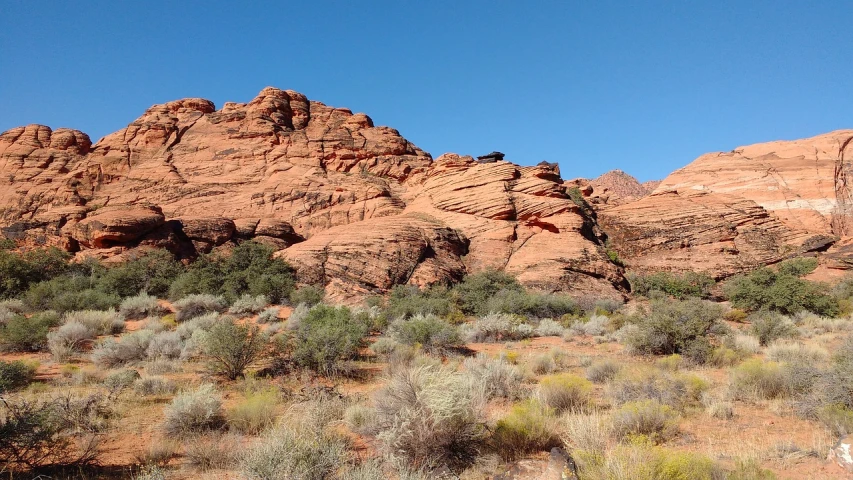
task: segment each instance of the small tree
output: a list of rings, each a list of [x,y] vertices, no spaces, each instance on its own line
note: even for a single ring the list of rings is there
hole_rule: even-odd
[[[229,322],[222,322],[213,326],[209,332],[203,337],[202,352],[209,359],[212,370],[216,373],[223,375],[232,380],[243,376],[246,368],[258,359],[263,352],[267,342],[266,336],[261,332],[257,326],[239,325]]]

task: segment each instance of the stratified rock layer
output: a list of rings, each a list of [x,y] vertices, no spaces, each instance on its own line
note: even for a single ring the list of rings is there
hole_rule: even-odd
[[[343,300],[384,292],[396,283],[426,284],[460,279],[463,274],[496,267],[517,274],[525,284],[579,295],[620,296],[625,287],[622,271],[606,257],[601,234],[594,221],[569,198],[555,166],[520,167],[505,161],[478,163],[471,158],[448,154],[436,161],[388,127],[376,127],[368,116],[310,101],[297,92],[266,88],[248,104],[226,103],[219,111],[206,99],[186,99],[153,106],[134,122],[94,144],[80,131],[34,125],[12,129],[0,135],[0,233],[25,245],[56,245],[83,256],[115,257],[137,247],[163,247],[184,258],[225,247],[238,240],[255,239],[276,247],[297,269],[301,282],[325,284],[332,298]]]

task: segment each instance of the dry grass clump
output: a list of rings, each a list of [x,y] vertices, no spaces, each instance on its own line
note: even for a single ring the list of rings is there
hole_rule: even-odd
[[[227,417],[229,426],[241,433],[255,435],[273,426],[275,422],[279,398],[279,394],[277,390],[271,388],[264,390],[249,392],[246,397],[228,410]]]
[[[220,428],[224,425],[224,418],[221,397],[212,384],[203,384],[194,390],[182,392],[176,396],[164,410],[165,418],[163,424],[163,429],[167,434],[180,437],[199,433]]]
[[[125,326],[123,321],[115,310],[101,311],[97,310],[68,311],[63,318],[65,324],[72,323],[78,323],[86,326],[98,335],[117,334],[123,331]]]
[[[92,350],[90,358],[94,364],[101,367],[110,368],[140,361],[146,358],[146,353],[155,335],[151,331],[145,330],[139,330],[125,335],[121,337],[120,341],[110,338],[105,339],[97,344]]]
[[[714,395],[707,392],[702,395],[701,401],[706,413],[711,417],[723,420],[728,420],[734,417],[734,407],[733,403],[722,395]]]
[[[592,383],[588,380],[576,375],[566,373],[547,376],[542,379],[539,384],[537,395],[542,404],[559,412],[571,410],[583,410],[588,406],[591,400]]]
[[[184,442],[184,454],[189,464],[202,471],[230,468],[238,464],[243,454],[243,447],[238,436],[231,434],[208,433],[198,436]]]
[[[534,330],[532,326],[522,323],[520,318],[514,315],[502,313],[489,313],[489,314],[479,318],[471,322],[464,324],[460,327],[461,336],[467,343],[489,343],[528,338],[532,336]]]
[[[562,420],[562,441],[573,450],[580,451],[593,455],[602,455],[606,452],[610,438],[614,432],[614,425],[611,417],[598,411],[590,412],[571,412],[565,415]]]
[[[729,477],[707,457],[696,453],[671,450],[651,445],[647,442],[638,441],[615,446],[602,455],[589,454],[583,451],[576,451],[574,456],[583,475],[581,478],[617,480],[717,480],[724,478],[749,480],[770,480],[770,477]]]
[[[554,446],[559,445],[558,422],[551,409],[532,399],[514,405],[509,414],[498,421],[494,429],[491,441],[497,452],[504,458],[510,460],[530,452],[546,450]]]
[[[742,399],[773,399],[786,396],[790,393],[789,384],[785,371],[779,363],[773,362],[765,362],[759,359],[752,359],[744,362],[731,372],[730,388],[736,397]]]
[[[146,376],[136,380],[134,384],[134,392],[140,395],[146,396],[159,395],[171,395],[177,390],[177,386],[174,381],[160,376]]]
[[[56,330],[47,334],[47,342],[49,350],[56,361],[64,361],[71,357],[75,352],[80,352],[84,344],[92,340],[97,336],[97,332],[90,327],[84,324],[76,322],[70,322],[61,326]]]
[[[623,369],[606,388],[606,394],[614,404],[619,405],[639,400],[650,399],[678,409],[699,401],[703,392],[709,388],[709,383],[701,378],[691,374],[677,374],[654,369]]]
[[[521,397],[523,392],[523,375],[519,369],[502,358],[491,358],[481,352],[475,357],[467,358],[463,363],[463,371],[470,376],[471,381],[480,383],[487,398],[497,398],[516,399]]]
[[[376,425],[376,413],[374,409],[368,405],[359,403],[349,406],[344,413],[344,421],[349,428],[354,432],[361,434],[375,434],[374,429]]]
[[[530,365],[531,370],[537,375],[548,374],[556,371],[558,366],[554,356],[550,354],[539,354],[532,358]]]
[[[442,465],[464,464],[474,458],[477,445],[483,437],[483,423],[485,395],[481,388],[469,381],[467,376],[447,366],[426,364],[398,368],[392,371],[384,386],[375,396],[377,438],[381,450],[385,455],[418,468],[432,468]]]
[[[613,379],[618,374],[622,367],[618,362],[608,359],[603,359],[591,363],[586,369],[586,378],[595,383],[605,383]]]
[[[820,347],[787,340],[778,340],[768,346],[766,353],[768,359],[777,362],[783,362],[793,364],[809,364],[822,363],[829,359],[829,352]]]
[[[678,413],[671,407],[655,400],[647,399],[626,403],[613,412],[614,432],[618,438],[626,438],[640,435],[648,438],[656,443],[665,441],[676,435],[678,431]]]

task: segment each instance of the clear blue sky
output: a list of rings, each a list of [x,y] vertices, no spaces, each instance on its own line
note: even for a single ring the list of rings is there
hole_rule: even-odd
[[[165,2],[48,2],[5,0],[0,6],[0,131],[28,123],[77,128],[97,139],[128,124],[151,105],[185,97],[204,97],[220,106],[226,101],[248,102],[265,85],[301,91],[311,99],[369,114],[377,124],[392,126],[435,157],[447,151],[476,155],[499,149],[518,164],[559,161],[564,177],[593,176],[618,167],[644,180],[660,178],[703,153],[769,140],[805,137],[853,125],[853,36],[849,28],[853,2],[723,1],[441,1]]]

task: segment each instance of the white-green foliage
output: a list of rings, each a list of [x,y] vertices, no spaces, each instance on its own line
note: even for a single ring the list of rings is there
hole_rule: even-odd
[[[146,376],[136,380],[134,384],[134,392],[141,395],[166,395],[173,394],[177,389],[177,385],[171,380],[161,376]]]
[[[123,319],[141,319],[153,315],[157,315],[162,313],[166,310],[161,308],[156,297],[143,293],[134,296],[125,298],[121,303],[119,309],[119,313]]]
[[[600,336],[606,333],[609,322],[609,318],[604,315],[599,315],[593,314],[586,322],[580,321],[575,322],[569,329],[576,335]]]
[[[101,367],[109,368],[124,365],[142,360],[146,357],[146,351],[154,337],[153,333],[147,330],[139,330],[122,336],[119,342],[112,338],[108,338],[101,341],[94,347],[91,353],[91,359],[93,363]]]
[[[614,361],[608,359],[604,359],[592,363],[586,370],[586,377],[591,381],[595,383],[604,383],[614,378],[621,369],[621,365]]]
[[[79,352],[84,343],[93,339],[97,336],[97,332],[88,326],[77,322],[70,322],[61,326],[47,335],[48,348],[56,360],[61,361],[65,360],[75,352]]]
[[[565,333],[565,328],[561,324],[554,320],[545,318],[541,320],[537,326],[535,330],[535,336],[541,337],[550,336],[561,336]]]
[[[176,308],[176,320],[182,322],[212,312],[224,312],[228,305],[226,301],[223,297],[209,294],[191,294],[177,301],[172,305]]]
[[[528,338],[533,335],[533,327],[523,323],[519,323],[519,319],[513,315],[500,313],[490,313],[469,323],[463,324],[460,328],[461,335],[465,341],[470,343],[491,342],[495,342]]]
[[[67,312],[62,319],[65,324],[72,323],[79,323],[88,327],[98,335],[104,335],[112,333],[120,333],[124,328],[124,323],[115,310],[100,311],[98,310],[84,310],[80,311],[75,311]]]
[[[285,323],[287,329],[292,330],[298,329],[300,324],[308,315],[310,313],[311,307],[304,303],[300,303],[300,304],[296,306],[289,316]]]
[[[400,344],[395,340],[391,338],[387,337],[380,337],[370,345],[370,349],[374,354],[379,355],[387,355],[393,352]]]
[[[431,467],[469,456],[484,433],[482,428],[485,393],[479,385],[473,383],[463,374],[447,366],[419,365],[396,369],[391,373],[385,385],[375,396],[377,438],[385,455],[418,468],[423,466]]]
[[[163,425],[164,430],[168,435],[184,436],[216,428],[222,425],[224,421],[221,397],[212,384],[204,384],[193,390],[183,392],[174,397],[171,403],[165,407],[164,412],[165,419]]]
[[[227,317],[224,317],[214,311],[191,319],[178,325],[176,331],[184,341],[192,337],[197,330],[206,331],[210,330],[216,323],[223,321],[227,321]]]
[[[766,355],[769,360],[797,365],[821,363],[829,359],[829,353],[821,347],[806,345],[802,343],[788,340],[777,340],[767,347]]]
[[[180,357],[184,347],[184,343],[181,338],[180,334],[176,331],[163,331],[153,336],[147,349],[146,354],[149,359],[163,358],[166,359],[176,359]]]
[[[474,357],[467,358],[463,363],[463,371],[469,376],[469,380],[476,384],[480,384],[483,391],[487,398],[497,398],[516,399],[522,396],[523,375],[517,367],[500,358],[491,358],[481,353]]]
[[[278,322],[280,307],[269,307],[260,312],[258,316],[257,323],[261,324],[270,323],[274,323]]]
[[[267,297],[263,295],[254,296],[246,294],[237,299],[228,310],[230,314],[243,316],[257,313],[264,309],[269,304]]]

